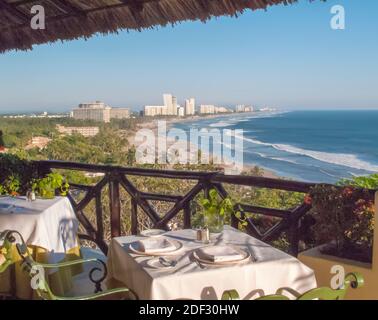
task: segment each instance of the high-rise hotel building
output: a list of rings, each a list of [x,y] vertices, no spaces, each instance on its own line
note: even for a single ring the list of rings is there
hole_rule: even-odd
[[[194,115],[195,113],[195,100],[194,98],[190,98],[185,101],[185,115]]]
[[[177,98],[173,96],[171,95],[173,94],[165,94],[163,95],[164,105],[167,109],[167,115],[172,115],[176,116],[178,112],[177,102]]]
[[[71,114],[74,119],[81,120],[93,120],[95,121],[109,123],[111,119],[122,119],[130,117],[130,113],[129,109],[125,108],[113,108],[100,101],[89,103],[82,103],[76,108],[72,110]]]
[[[150,116],[169,115],[176,116],[178,115],[178,111],[177,98],[173,96],[170,94],[164,94],[163,96],[164,104],[165,105],[161,106],[148,105],[144,107],[144,115],[146,116]]]

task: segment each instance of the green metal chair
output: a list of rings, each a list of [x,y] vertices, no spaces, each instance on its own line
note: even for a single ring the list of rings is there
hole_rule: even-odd
[[[343,287],[337,289],[333,289],[326,287],[317,288],[310,290],[303,294],[301,294],[294,290],[290,288],[285,287],[277,290],[276,294],[269,295],[260,297],[255,300],[293,300],[285,294],[284,296],[284,292],[287,292],[295,298],[294,300],[343,300],[347,292],[350,288],[355,289],[362,287],[364,285],[364,281],[363,276],[359,273],[356,272],[347,274],[345,278]],[[240,296],[236,290],[229,290],[224,292],[222,296],[222,300],[240,300]]]
[[[102,292],[101,283],[106,279],[107,273],[107,269],[105,263],[99,259],[79,259],[74,261],[52,264],[36,263],[30,254],[26,244],[22,236],[19,232],[11,230],[7,230],[0,233],[0,247],[4,262],[0,266],[0,273],[3,272],[15,262],[12,260],[11,249],[15,245],[18,253],[22,260],[22,269],[29,274],[33,288],[37,293],[39,297],[45,300],[91,300],[103,298],[113,295],[120,294],[131,293],[135,299],[137,298],[136,294],[128,288],[118,288],[109,290]],[[90,270],[89,275],[90,281],[95,284],[95,290],[94,294],[86,295],[75,297],[64,297],[55,295],[50,288],[47,280],[44,275],[45,270],[49,270],[85,264],[83,263],[96,263],[100,265]],[[96,280],[94,277],[94,272],[102,272],[102,276]]]

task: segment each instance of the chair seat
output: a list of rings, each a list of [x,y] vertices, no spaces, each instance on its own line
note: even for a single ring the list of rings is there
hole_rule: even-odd
[[[72,278],[73,284],[71,289],[67,292],[66,296],[73,296],[71,297],[85,295],[93,293],[94,288],[94,284],[89,280],[88,274],[92,268],[97,265],[94,263],[88,263],[83,266],[83,272],[77,275]],[[81,254],[83,259],[100,259],[106,263],[107,257],[99,249],[95,249],[88,247],[81,247]],[[102,285],[102,289],[105,291],[108,289],[105,281]]]

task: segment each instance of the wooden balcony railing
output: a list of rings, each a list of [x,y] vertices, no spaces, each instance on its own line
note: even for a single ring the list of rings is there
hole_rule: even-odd
[[[121,211],[120,192],[122,187],[131,197],[131,234],[137,234],[139,229],[137,213],[139,208],[151,220],[154,227],[168,230],[168,223],[181,212],[183,212],[183,228],[191,228],[191,220],[192,216],[191,203],[196,196],[202,192],[206,195],[211,188],[216,188],[222,197],[227,197],[228,193],[224,187],[225,184],[266,188],[304,193],[308,193],[310,189],[315,184],[252,176],[226,175],[216,172],[202,172],[130,168],[55,161],[39,161],[38,165],[40,174],[45,174],[54,169],[78,170],[84,172],[102,173],[104,177],[94,186],[71,184],[72,189],[85,191],[85,195],[80,201],[76,201],[70,192],[68,196],[73,205],[79,221],[85,229],[86,234],[80,234],[80,238],[95,242],[101,250],[106,253],[108,247],[104,235],[104,219],[102,199],[102,191],[107,186],[109,198],[111,237],[121,236]],[[262,234],[258,229],[251,218],[247,218],[246,232],[263,241],[269,241],[275,239],[285,231],[288,235],[290,246],[290,253],[295,256],[298,254],[298,232],[301,219],[311,208],[309,204],[303,203],[291,210],[287,210],[254,206],[243,203],[237,203],[238,207],[244,217],[246,213],[252,213],[281,218],[280,222]],[[169,195],[163,194],[142,192],[129,180],[130,176],[193,180],[197,182],[186,194]],[[150,203],[151,200],[171,203],[173,205],[162,217]],[[96,224],[91,223],[83,211],[93,199],[95,203]],[[239,223],[237,216],[231,216],[231,225],[238,229]]]

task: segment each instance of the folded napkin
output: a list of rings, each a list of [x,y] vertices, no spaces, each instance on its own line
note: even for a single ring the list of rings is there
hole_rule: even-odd
[[[241,260],[246,257],[244,256],[242,252],[231,246],[209,246],[211,247],[207,247],[201,248],[197,250],[197,254],[200,259],[206,260],[217,263],[218,262],[227,262]]]
[[[139,250],[143,252],[150,253],[163,252],[161,253],[173,251],[177,248],[176,247],[172,242],[165,238],[150,238],[138,241],[139,249]]]

